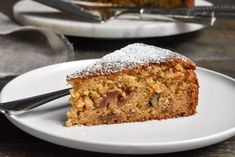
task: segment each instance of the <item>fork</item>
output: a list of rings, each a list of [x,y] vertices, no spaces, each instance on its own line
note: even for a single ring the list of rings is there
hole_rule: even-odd
[[[181,8],[173,9],[159,8],[143,8],[133,7],[99,6],[94,6],[94,12],[96,11],[100,17],[99,19],[102,19],[98,22],[105,22],[111,19],[137,20],[157,21],[172,22],[177,22],[196,23],[206,25],[213,25],[216,19],[215,16],[235,16],[235,6],[233,5],[223,5],[219,6],[196,6],[192,8]],[[84,11],[89,10],[92,14],[92,7],[90,6],[80,6]]]
[[[22,113],[30,110],[37,107],[42,105],[53,100],[60,98],[69,94],[71,92],[69,92],[71,88],[66,88],[68,89],[64,89],[48,93],[31,97],[26,98],[12,101],[6,102],[4,102],[0,103],[0,112],[4,113],[9,115]]]

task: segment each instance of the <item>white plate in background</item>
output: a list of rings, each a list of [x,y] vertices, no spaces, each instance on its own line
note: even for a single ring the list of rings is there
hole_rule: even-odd
[[[7,116],[7,118],[19,128],[32,135],[39,138],[56,144],[78,149],[101,152],[128,154],[144,154],[165,153],[181,151],[199,148],[220,142],[229,138],[235,135],[235,104],[234,100],[235,86],[235,80],[222,74],[201,68],[197,68],[196,72],[199,80],[200,89],[199,98],[199,102],[196,115],[184,118],[170,119],[158,121],[156,120],[144,122],[118,124],[86,127],[88,126],[66,128],[64,125],[66,118],[66,113],[69,109],[68,97],[61,98],[39,107],[25,114],[14,116]],[[28,72],[10,81],[3,89],[0,96],[1,102],[8,101],[31,96],[65,88],[67,87],[66,79],[66,75],[72,73],[79,68],[94,62],[96,60],[83,60],[81,61],[69,62],[45,67]]]
[[[204,26],[199,24],[187,24],[179,23],[159,22],[141,21],[119,20],[111,20],[103,24],[99,24],[84,22],[76,20],[70,19],[67,16],[47,14],[48,13],[54,13],[59,12],[56,10],[36,2],[29,0],[24,0],[18,2],[14,7],[14,15],[17,21],[25,25],[29,25],[46,27],[59,32],[66,35],[73,36],[83,37],[98,38],[123,39],[128,38],[135,38],[158,37],[176,35],[191,32],[197,31],[204,28]],[[196,0],[194,5],[199,6],[203,5],[206,6],[211,6],[212,4],[204,0]]]

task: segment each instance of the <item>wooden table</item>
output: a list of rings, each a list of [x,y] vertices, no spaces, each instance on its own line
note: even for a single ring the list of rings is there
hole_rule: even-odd
[[[214,70],[235,78],[235,18],[219,19],[214,27],[210,27],[200,31],[192,33],[170,37],[144,39],[122,40],[105,40],[81,38],[69,37],[70,41],[73,42],[76,52],[75,60],[91,58],[98,58],[109,52],[122,47],[130,43],[141,42],[155,45],[173,50],[187,56],[196,62],[198,66]],[[75,156],[90,157],[97,156],[95,157],[118,156],[127,156],[125,155],[114,155],[97,153],[78,150],[68,148],[49,143],[33,137],[22,131],[9,122],[3,115],[0,115],[0,122],[1,126],[0,133],[0,156],[16,157],[27,156],[34,157],[41,156],[45,157],[54,156]],[[151,156],[163,156],[167,157],[178,156],[189,157],[187,156],[198,157],[210,156],[217,157],[235,157],[235,137],[215,145],[199,149],[183,152],[160,155],[148,155]],[[15,77],[0,78],[0,90],[8,82]],[[213,2],[222,3],[218,0]]]

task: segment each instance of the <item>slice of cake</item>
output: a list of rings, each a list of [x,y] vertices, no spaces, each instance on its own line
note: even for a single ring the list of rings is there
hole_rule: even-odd
[[[138,43],[127,46],[121,49],[107,55],[102,58],[95,63],[84,68],[70,75],[68,75],[67,80],[72,86],[70,101],[72,108],[67,114],[68,119],[65,123],[67,127],[75,125],[90,125],[107,124],[143,121],[155,119],[159,120],[162,119],[189,116],[195,114],[198,101],[198,81],[195,72],[195,64],[189,59],[181,55],[165,49]]]

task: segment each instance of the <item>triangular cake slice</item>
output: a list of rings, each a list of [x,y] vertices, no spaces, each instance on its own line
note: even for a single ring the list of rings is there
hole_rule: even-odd
[[[196,113],[196,107],[198,103],[198,81],[195,72],[195,64],[189,59],[177,53],[164,49],[139,43],[135,43],[127,46],[121,49],[107,55],[100,59],[95,63],[67,76],[67,80],[72,86],[70,101],[72,108],[68,111],[67,116],[66,126],[81,125],[91,125],[108,124],[143,121],[157,119],[157,120],[171,118],[189,116]]]

